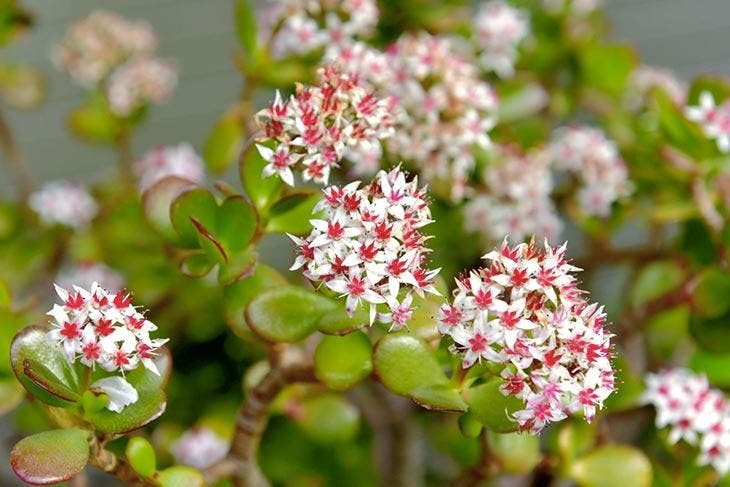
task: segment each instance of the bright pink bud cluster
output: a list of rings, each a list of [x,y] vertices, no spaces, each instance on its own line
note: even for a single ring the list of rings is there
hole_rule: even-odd
[[[272,106],[257,113],[257,121],[266,138],[274,140],[277,144],[273,149],[257,144],[258,151],[268,163],[263,172],[266,177],[277,174],[289,185],[294,186],[293,169],[301,169],[303,179],[326,184],[332,169],[339,166],[339,162],[353,151],[375,151],[379,154],[381,149],[379,140],[391,136],[393,121],[387,103],[362,86],[356,77],[342,72],[332,66],[319,69],[320,85],[313,87],[297,86],[296,93],[286,102],[282,100],[278,92]]]
[[[707,137],[715,140],[719,149],[722,153],[726,153],[730,152],[730,98],[719,105],[717,105],[712,93],[705,91],[700,94],[698,106],[690,106],[685,109],[687,118],[698,123],[702,128]]]
[[[136,368],[141,362],[148,370],[160,375],[154,361],[157,349],[169,340],[165,339],[152,339],[149,334],[158,328],[133,306],[130,295],[124,291],[111,293],[94,282],[89,290],[76,286],[69,290],[56,286],[56,292],[62,301],[61,305],[55,304],[47,314],[53,318],[51,323],[53,328],[48,334],[49,338],[61,344],[68,360],[73,363],[79,360],[88,367],[93,367],[97,364],[105,370],[125,372]]]
[[[484,173],[485,187],[464,205],[464,226],[467,231],[480,233],[486,242],[499,242],[506,234],[518,241],[523,241],[532,235],[551,240],[558,236],[561,224],[550,195],[553,189],[553,185],[549,159],[543,151],[535,151],[524,155],[512,147],[502,146],[495,146],[491,153],[492,158]]]
[[[276,0],[265,5],[259,20],[259,37],[262,43],[269,43],[271,53],[274,58],[282,58],[290,55],[301,54],[338,44],[358,36],[366,35],[371,32],[377,23],[379,15],[377,4],[374,0]]]
[[[484,69],[495,72],[502,78],[511,77],[514,73],[514,65],[518,54],[517,50],[519,45],[529,33],[529,20],[523,12],[499,0],[492,0],[482,4],[473,20],[474,32],[474,40],[481,53],[479,57],[479,62]]]
[[[670,427],[669,442],[675,443],[683,439],[689,444],[699,446],[701,452],[697,460],[700,465],[710,465],[722,475],[726,474],[730,469],[730,406],[722,391],[711,388],[706,377],[681,368],[675,368],[655,374],[648,374],[646,378],[646,390],[643,397],[645,402],[656,407],[656,424],[658,428]]]
[[[479,71],[469,58],[468,49],[461,50],[456,39],[422,33],[403,35],[383,54],[362,44],[350,44],[329,52],[328,60],[342,66],[370,84],[380,93],[391,98],[393,107],[399,109],[395,134],[386,141],[388,151],[396,157],[413,163],[427,180],[447,184],[453,199],[460,200],[464,197],[468,178],[475,165],[474,146],[488,147],[490,141],[487,134],[496,123],[497,98],[489,84],[481,80]]]
[[[439,332],[454,339],[453,351],[463,355],[463,367],[467,368],[482,360],[505,365],[501,375],[505,382],[500,391],[524,401],[525,408],[514,413],[512,418],[524,430],[537,433],[549,423],[564,419],[569,414],[583,411],[587,421],[591,421],[596,412],[614,389],[614,377],[611,362],[610,334],[605,329],[605,316],[602,309],[595,304],[588,304],[572,273],[578,269],[569,264],[565,256],[566,246],[552,248],[545,243],[544,251],[531,244],[519,244],[511,248],[505,240],[501,248],[484,256],[488,264],[483,268],[459,279],[452,303],[443,305],[440,311]]]
[[[608,139],[600,129],[586,126],[571,126],[558,129],[553,136],[550,148],[552,158],[557,169],[573,172],[582,180],[582,186],[577,193],[583,211],[589,215],[606,216],[610,213],[612,204],[619,199],[629,194],[630,190],[627,167],[622,159],[614,142]]]
[[[304,275],[310,280],[323,283],[330,289],[347,297],[346,310],[351,316],[363,301],[370,304],[370,322],[392,323],[393,330],[405,326],[412,315],[412,299],[414,293],[422,297],[425,292],[439,294],[432,283],[438,271],[425,268],[426,256],[430,250],[424,245],[427,237],[420,233],[422,227],[431,222],[425,188],[418,189],[417,177],[407,182],[406,176],[398,167],[388,172],[380,171],[370,185],[361,188],[359,182],[353,182],[343,187],[333,186],[324,189],[324,197],[315,211],[325,210],[325,218],[311,220],[313,227],[311,234],[303,239],[292,237],[298,247],[298,255],[291,270],[302,268]]]
[[[174,176],[201,185],[205,180],[203,162],[191,144],[186,142],[177,145],[159,146],[148,152],[134,164],[133,170],[139,179],[139,189],[141,193],[145,191],[164,178],[170,176]]]

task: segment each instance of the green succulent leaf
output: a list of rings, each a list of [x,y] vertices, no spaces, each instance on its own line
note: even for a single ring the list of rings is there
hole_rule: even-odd
[[[321,197],[320,193],[296,193],[284,197],[272,206],[269,213],[269,219],[266,229],[266,233],[288,233],[298,235],[308,234],[311,230],[310,218],[316,218],[312,214],[315,205],[320,201]]]
[[[78,380],[75,369],[71,366],[64,355],[60,346],[47,338],[48,329],[38,326],[31,326],[23,329],[16,335],[11,345],[10,356],[12,366],[17,378],[25,388],[40,400],[52,406],[69,407],[77,403],[81,398],[78,388]]]
[[[265,161],[256,148],[255,144],[251,144],[246,150],[242,158],[240,165],[240,177],[242,185],[248,197],[254,205],[262,214],[266,214],[269,208],[278,198],[283,188],[283,183],[279,177],[263,177],[262,173],[263,169],[269,162]],[[264,145],[270,146],[273,144],[269,143]]]
[[[251,330],[246,324],[244,312],[251,301],[265,290],[270,288],[286,286],[288,281],[276,270],[263,264],[257,264],[252,275],[231,283],[223,288],[224,312],[227,323],[238,336],[247,339],[251,337]]]
[[[65,481],[75,477],[86,466],[89,456],[88,431],[74,428],[45,431],[25,438],[18,442],[12,450],[10,456],[10,465],[18,477],[25,482],[36,485],[47,485]]]
[[[295,342],[304,338],[313,332],[320,317],[337,306],[335,302],[315,293],[296,286],[285,286],[266,290],[252,300],[246,310],[246,321],[256,334],[267,341],[278,342]]]
[[[528,474],[541,461],[540,443],[539,436],[515,433],[497,434],[489,432],[489,442],[492,450],[499,461],[505,473],[512,474]]]
[[[358,431],[360,423],[360,415],[357,408],[340,396],[332,394],[327,394],[304,399],[301,404],[301,411],[297,421],[308,436],[320,443],[342,443],[352,440]]]
[[[192,467],[179,465],[170,467],[160,472],[156,478],[161,487],[205,487],[206,483],[205,478],[200,471]]]
[[[315,376],[330,388],[336,390],[344,390],[350,388],[368,376],[372,370],[372,346],[368,337],[363,332],[356,332],[343,336],[325,336],[318,345],[314,355]]]
[[[518,424],[510,418],[513,413],[524,408],[522,402],[513,396],[505,396],[499,389],[505,382],[499,378],[495,378],[490,381],[468,389],[464,393],[464,397],[471,413],[486,427],[490,430],[497,433],[507,433],[518,430]]]
[[[211,172],[221,174],[235,163],[238,157],[245,140],[245,133],[237,110],[230,110],[217,121],[207,139],[203,148],[203,157],[207,167]]]
[[[125,454],[130,464],[135,471],[144,477],[152,477],[156,470],[156,455],[153,447],[148,440],[142,437],[134,437],[129,440],[125,450]]]
[[[253,57],[256,49],[256,42],[257,32],[255,11],[251,4],[248,0],[236,0],[234,5],[235,11],[236,31],[240,45],[244,50],[247,56]]]
[[[406,395],[419,388],[448,383],[448,379],[439,364],[435,356],[423,340],[406,333],[395,333],[384,336],[376,345],[373,358],[374,369],[381,382],[389,389],[397,394]]]
[[[156,183],[144,192],[142,196],[142,203],[145,216],[148,222],[157,232],[168,240],[174,242],[178,242],[180,238],[173,225],[170,208],[174,201],[181,195],[195,186],[188,180],[173,176],[169,176]]]
[[[643,452],[633,447],[625,445],[609,445],[595,450],[576,461],[570,468],[570,475],[579,485],[587,487],[612,487],[618,485],[626,487],[649,487],[652,482],[652,467],[650,462]]]
[[[364,308],[360,308],[350,317],[345,309],[341,307],[327,313],[321,317],[317,324],[317,329],[324,334],[333,335],[345,335],[354,331],[368,326],[369,322],[368,310]]]
[[[441,411],[462,412],[467,410],[467,405],[457,390],[445,384],[434,385],[416,388],[409,393],[414,402],[427,409]]]
[[[169,207],[169,212],[172,225],[179,235],[182,246],[188,248],[197,248],[199,245],[198,232],[192,221],[194,219],[207,228],[214,228],[216,221],[216,214],[218,206],[212,194],[204,188],[197,187],[186,191],[176,198]]]

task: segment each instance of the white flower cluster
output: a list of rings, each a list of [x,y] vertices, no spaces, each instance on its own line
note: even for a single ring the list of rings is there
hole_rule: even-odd
[[[159,146],[143,155],[134,165],[133,170],[139,180],[139,187],[140,193],[145,191],[164,178],[169,176],[173,176],[184,179],[196,184],[202,184],[205,180],[205,175],[203,162],[191,144],[186,142],[176,145]]]
[[[114,71],[108,82],[107,93],[110,106],[113,112],[121,116],[128,116],[134,111],[150,103],[159,104],[165,102],[169,97],[177,83],[177,70],[173,61],[150,57],[136,57]]]
[[[87,367],[95,368],[97,364],[108,372],[121,372],[122,377],[105,377],[98,387],[109,394],[109,409],[118,412],[127,405],[137,400],[137,393],[123,378],[125,372],[135,369],[140,363],[153,373],[160,375],[154,360],[158,349],[168,341],[167,339],[152,339],[149,334],[158,328],[133,306],[130,295],[123,291],[112,293],[94,282],[88,290],[77,286],[70,290],[55,285],[56,291],[63,304],[55,304],[47,314],[52,317],[52,330],[48,332],[48,338],[60,344],[68,361],[73,364],[78,360]]]
[[[379,14],[376,2],[372,0],[276,0],[265,7],[259,20],[259,37],[262,42],[269,42],[273,58],[281,58],[295,54],[304,54],[322,48],[326,48],[360,36],[369,34],[377,23]]]
[[[55,46],[53,53],[54,60],[59,69],[66,71],[83,86],[90,89],[100,87],[107,96],[112,112],[120,116],[128,116],[135,110],[149,103],[161,103],[169,97],[177,82],[176,68],[173,62],[155,57],[157,38],[151,26],[145,22],[131,22],[115,13],[103,11],[96,11],[71,25],[62,41]]]
[[[691,445],[699,446],[700,450],[698,461],[700,465],[710,465],[722,475],[726,474],[730,469],[730,407],[722,391],[711,388],[706,377],[682,368],[674,368],[655,374],[648,374],[646,378],[646,390],[643,397],[645,403],[653,405],[656,409],[656,427],[661,428],[670,427],[669,441],[673,444],[683,439]]]
[[[629,194],[630,190],[627,167],[622,159],[614,142],[608,139],[600,129],[586,126],[570,126],[558,129],[554,134],[549,149],[556,169],[569,171],[578,176],[582,182],[578,195],[582,210],[587,214],[603,217],[610,214],[612,203]]]
[[[89,223],[96,215],[98,211],[98,206],[95,200],[82,185],[69,181],[60,180],[47,183],[40,189],[29,196],[29,205],[38,215],[41,221],[50,225],[57,224],[73,228],[79,228]]]
[[[256,146],[262,156],[269,164],[263,169],[263,175],[267,177],[278,174],[285,183],[294,186],[293,169],[301,168],[303,180],[327,184],[332,169],[339,166],[341,160],[355,154],[355,160],[367,153],[375,153],[378,160],[381,153],[380,139],[391,136],[393,121],[387,103],[362,86],[356,76],[344,73],[331,65],[319,70],[319,85],[311,87],[297,86],[296,93],[285,103],[278,93],[272,106],[257,113],[257,122],[264,132],[264,137],[275,141],[277,145],[272,149],[262,145]]]
[[[514,67],[518,54],[518,45],[529,35],[529,20],[525,13],[499,0],[492,0],[482,4],[476,14],[473,21],[474,31],[474,40],[481,53],[478,58],[481,65],[486,71],[493,71],[502,78],[511,77],[514,73]]]
[[[523,241],[531,235],[552,240],[558,237],[561,225],[550,196],[553,186],[549,159],[544,151],[539,151],[523,154],[514,149],[504,146],[495,146],[491,153],[492,159],[484,172],[485,188],[468,201],[464,207],[464,226],[467,231],[480,233],[486,241],[497,242],[508,235],[517,241]]]
[[[115,68],[136,55],[152,53],[157,47],[157,39],[153,29],[147,22],[132,22],[115,13],[99,10],[75,22],[68,30],[63,40],[53,48],[53,60],[58,67],[67,72],[82,85],[88,88],[92,88],[108,76]]]
[[[581,411],[589,423],[614,389],[614,377],[611,362],[610,334],[605,329],[605,316],[602,309],[595,304],[588,304],[572,273],[578,269],[569,264],[565,256],[566,246],[552,248],[546,243],[543,251],[532,244],[520,244],[511,248],[505,240],[501,248],[484,255],[488,265],[458,280],[452,304],[444,304],[440,311],[439,332],[454,339],[454,352],[463,355],[463,367],[468,368],[481,359],[505,366],[501,374],[505,382],[500,391],[524,401],[525,408],[514,413],[512,418],[524,430],[537,434],[549,423],[562,420],[569,414]]]
[[[663,90],[678,107],[684,106],[686,102],[687,92],[688,89],[686,83],[676,77],[674,73],[667,69],[645,65],[641,65],[632,72],[629,82],[630,88],[628,91],[628,101],[630,108],[637,109],[645,103],[648,95],[653,89],[657,88]]]
[[[184,432],[171,446],[171,451],[175,457],[176,463],[191,466],[200,470],[204,470],[220,461],[227,455],[229,448],[229,444],[212,430],[206,427],[195,427]]]
[[[98,282],[99,286],[112,292],[118,292],[124,287],[124,279],[119,273],[102,263],[90,262],[81,262],[65,269],[57,276],[56,281],[57,285],[62,288],[69,289],[76,285],[82,288],[90,288],[94,282]]]
[[[421,33],[403,35],[383,54],[363,44],[350,44],[329,52],[327,59],[341,66],[372,85],[381,95],[390,97],[392,106],[398,109],[396,116],[396,132],[386,142],[387,149],[393,156],[413,163],[427,180],[444,184],[454,201],[460,201],[465,195],[469,176],[475,165],[474,145],[486,148],[490,143],[487,133],[495,126],[498,100],[490,85],[480,79],[479,71],[470,59],[468,46],[462,46],[457,39]]]
[[[686,107],[685,111],[687,118],[699,124],[702,128],[707,137],[716,140],[718,148],[722,153],[726,153],[730,152],[730,98],[719,105],[717,105],[712,93],[705,91],[700,94],[699,101],[699,105]]]
[[[425,292],[439,294],[432,283],[438,271],[424,268],[426,255],[430,251],[424,244],[427,238],[420,233],[421,228],[431,222],[425,189],[418,189],[417,177],[407,182],[406,176],[398,167],[388,172],[380,171],[371,184],[361,188],[357,181],[343,187],[331,186],[324,190],[324,198],[314,211],[325,210],[325,219],[311,219],[313,230],[309,236],[302,239],[292,236],[298,247],[298,255],[291,270],[302,269],[305,277],[347,297],[346,310],[351,316],[364,300],[370,307],[370,322],[392,323],[392,330],[406,326],[411,317],[413,292],[422,297]]]

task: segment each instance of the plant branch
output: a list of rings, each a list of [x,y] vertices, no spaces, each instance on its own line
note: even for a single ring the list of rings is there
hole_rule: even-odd
[[[134,162],[134,158],[131,145],[131,139],[128,133],[122,133],[115,139],[114,143],[118,158],[117,162],[119,170],[123,178],[132,182],[133,178],[132,166]]]
[[[299,348],[288,346],[273,351],[271,361],[272,367],[259,383],[250,389],[236,417],[236,428],[227,459],[211,468],[232,471],[234,484],[240,487],[261,487],[269,485],[258,465],[256,456],[261,439],[268,423],[271,404],[286,385],[296,382],[308,382],[314,380],[312,363]]]
[[[139,475],[125,460],[118,457],[113,453],[105,449],[102,442],[96,437],[91,443],[91,451],[89,463],[107,473],[130,485],[145,487],[153,487],[159,485],[153,480]]]
[[[458,487],[475,487],[479,485],[485,480],[492,478],[499,472],[501,466],[499,461],[494,455],[490,447],[487,430],[483,429],[480,435],[481,445],[481,455],[479,461],[473,466],[464,471],[456,480],[454,485]]]
[[[33,191],[35,184],[28,169],[12,134],[10,128],[1,112],[0,113],[0,145],[4,153],[4,160],[15,182],[20,196],[22,200],[26,200],[29,194]]]
[[[674,289],[643,304],[633,308],[626,313],[616,327],[616,335],[625,341],[636,333],[640,331],[645,322],[650,318],[663,311],[682,304],[691,304],[692,289],[695,283],[695,276],[690,276]]]

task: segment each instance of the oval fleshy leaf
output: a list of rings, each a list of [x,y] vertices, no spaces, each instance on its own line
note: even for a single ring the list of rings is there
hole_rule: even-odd
[[[417,389],[432,386],[448,384],[448,380],[433,353],[422,340],[412,335],[404,333],[395,333],[384,336],[376,345],[373,357],[373,363],[376,374],[385,387],[397,394],[406,395]]]
[[[169,215],[173,227],[178,234],[180,238],[182,246],[189,248],[197,248],[199,244],[198,241],[198,232],[192,221],[193,218],[206,228],[212,229],[215,224],[217,210],[218,206],[212,194],[207,189],[199,188],[192,188],[179,195],[168,207]]]
[[[360,307],[351,318],[344,308],[339,308],[329,312],[322,316],[317,323],[317,329],[324,334],[333,335],[345,335],[354,331],[365,327],[369,325],[368,309]]]
[[[276,270],[263,264],[257,264],[252,275],[244,278],[224,287],[223,289],[224,313],[226,321],[235,334],[245,339],[250,339],[252,335],[251,329],[246,324],[244,312],[249,303],[259,294],[267,289],[287,285],[286,279]]]
[[[308,221],[313,217],[312,213],[314,206],[321,200],[321,194],[317,193],[312,194],[308,193],[295,193],[283,198],[271,207],[269,214],[269,219],[266,229],[266,233],[287,233],[299,235],[308,234],[311,230],[311,225]]]
[[[89,456],[88,431],[75,428],[46,431],[25,438],[16,444],[10,455],[10,465],[18,477],[25,482],[36,485],[47,485],[69,480],[78,474],[87,464]]]
[[[45,403],[53,406],[68,407],[79,401],[81,396],[78,390],[78,380],[75,370],[64,356],[60,346],[47,339],[47,329],[39,326],[31,326],[23,329],[16,335],[11,345],[10,357],[13,369],[19,381],[33,394]]]
[[[169,176],[159,181],[145,191],[142,197],[142,201],[145,217],[152,227],[165,238],[174,242],[178,242],[180,238],[174,228],[171,220],[170,209],[171,204],[184,192],[195,186],[188,180],[173,176]]]
[[[155,362],[160,372],[160,377],[142,366],[126,374],[126,380],[137,392],[139,397],[137,401],[127,406],[119,413],[104,409],[96,411],[85,411],[84,418],[93,425],[96,430],[102,433],[113,434],[124,433],[138,429],[156,419],[166,410],[166,395],[163,389],[168,379],[171,368],[170,352],[163,348]]]
[[[227,170],[236,160],[243,144],[245,135],[243,129],[237,110],[233,107],[217,121],[204,145],[202,153],[206,166],[211,172],[220,174]]]
[[[266,178],[262,176],[263,168],[269,163],[262,158],[254,143],[250,144],[244,154],[240,163],[240,176],[242,185],[248,197],[259,211],[265,214],[270,206],[277,200],[283,188],[283,184],[280,178],[276,177],[270,177]]]
[[[503,382],[501,379],[497,378],[486,383],[467,389],[464,394],[465,399],[470,411],[474,416],[478,420],[486,427],[490,430],[499,433],[507,433],[516,431],[518,428],[518,424],[510,418],[511,414],[523,408],[523,403],[513,396],[504,396],[499,389]]]
[[[314,357],[315,375],[328,387],[335,390],[344,390],[353,386],[368,376],[372,370],[372,346],[368,337],[363,332],[357,332],[342,336],[325,336],[318,345]]]
[[[360,417],[358,409],[342,397],[332,394],[326,394],[305,399],[301,403],[301,414],[297,417],[297,421],[302,428],[312,439],[321,443],[342,443],[353,439],[359,429]]]
[[[156,479],[162,487],[204,487],[206,484],[203,474],[198,470],[193,467],[178,465],[176,466],[170,467],[160,472],[159,473]]]
[[[626,445],[609,445],[595,450],[575,462],[570,469],[570,475],[579,485],[587,487],[610,487],[618,485],[629,487],[649,487],[652,482],[652,466],[645,454],[636,448]]]
[[[152,477],[156,470],[156,456],[155,451],[149,441],[142,437],[134,437],[129,440],[125,450],[125,454],[131,466],[136,472],[145,477]]]
[[[426,409],[439,411],[462,412],[467,409],[467,405],[462,398],[457,390],[445,384],[438,384],[414,389],[409,393],[414,402]]]
[[[270,289],[265,291],[253,299],[246,310],[246,321],[256,334],[266,340],[274,342],[295,342],[301,340],[313,332],[320,317],[325,313],[335,308],[337,304],[331,300],[312,292],[296,286],[287,286]]]

